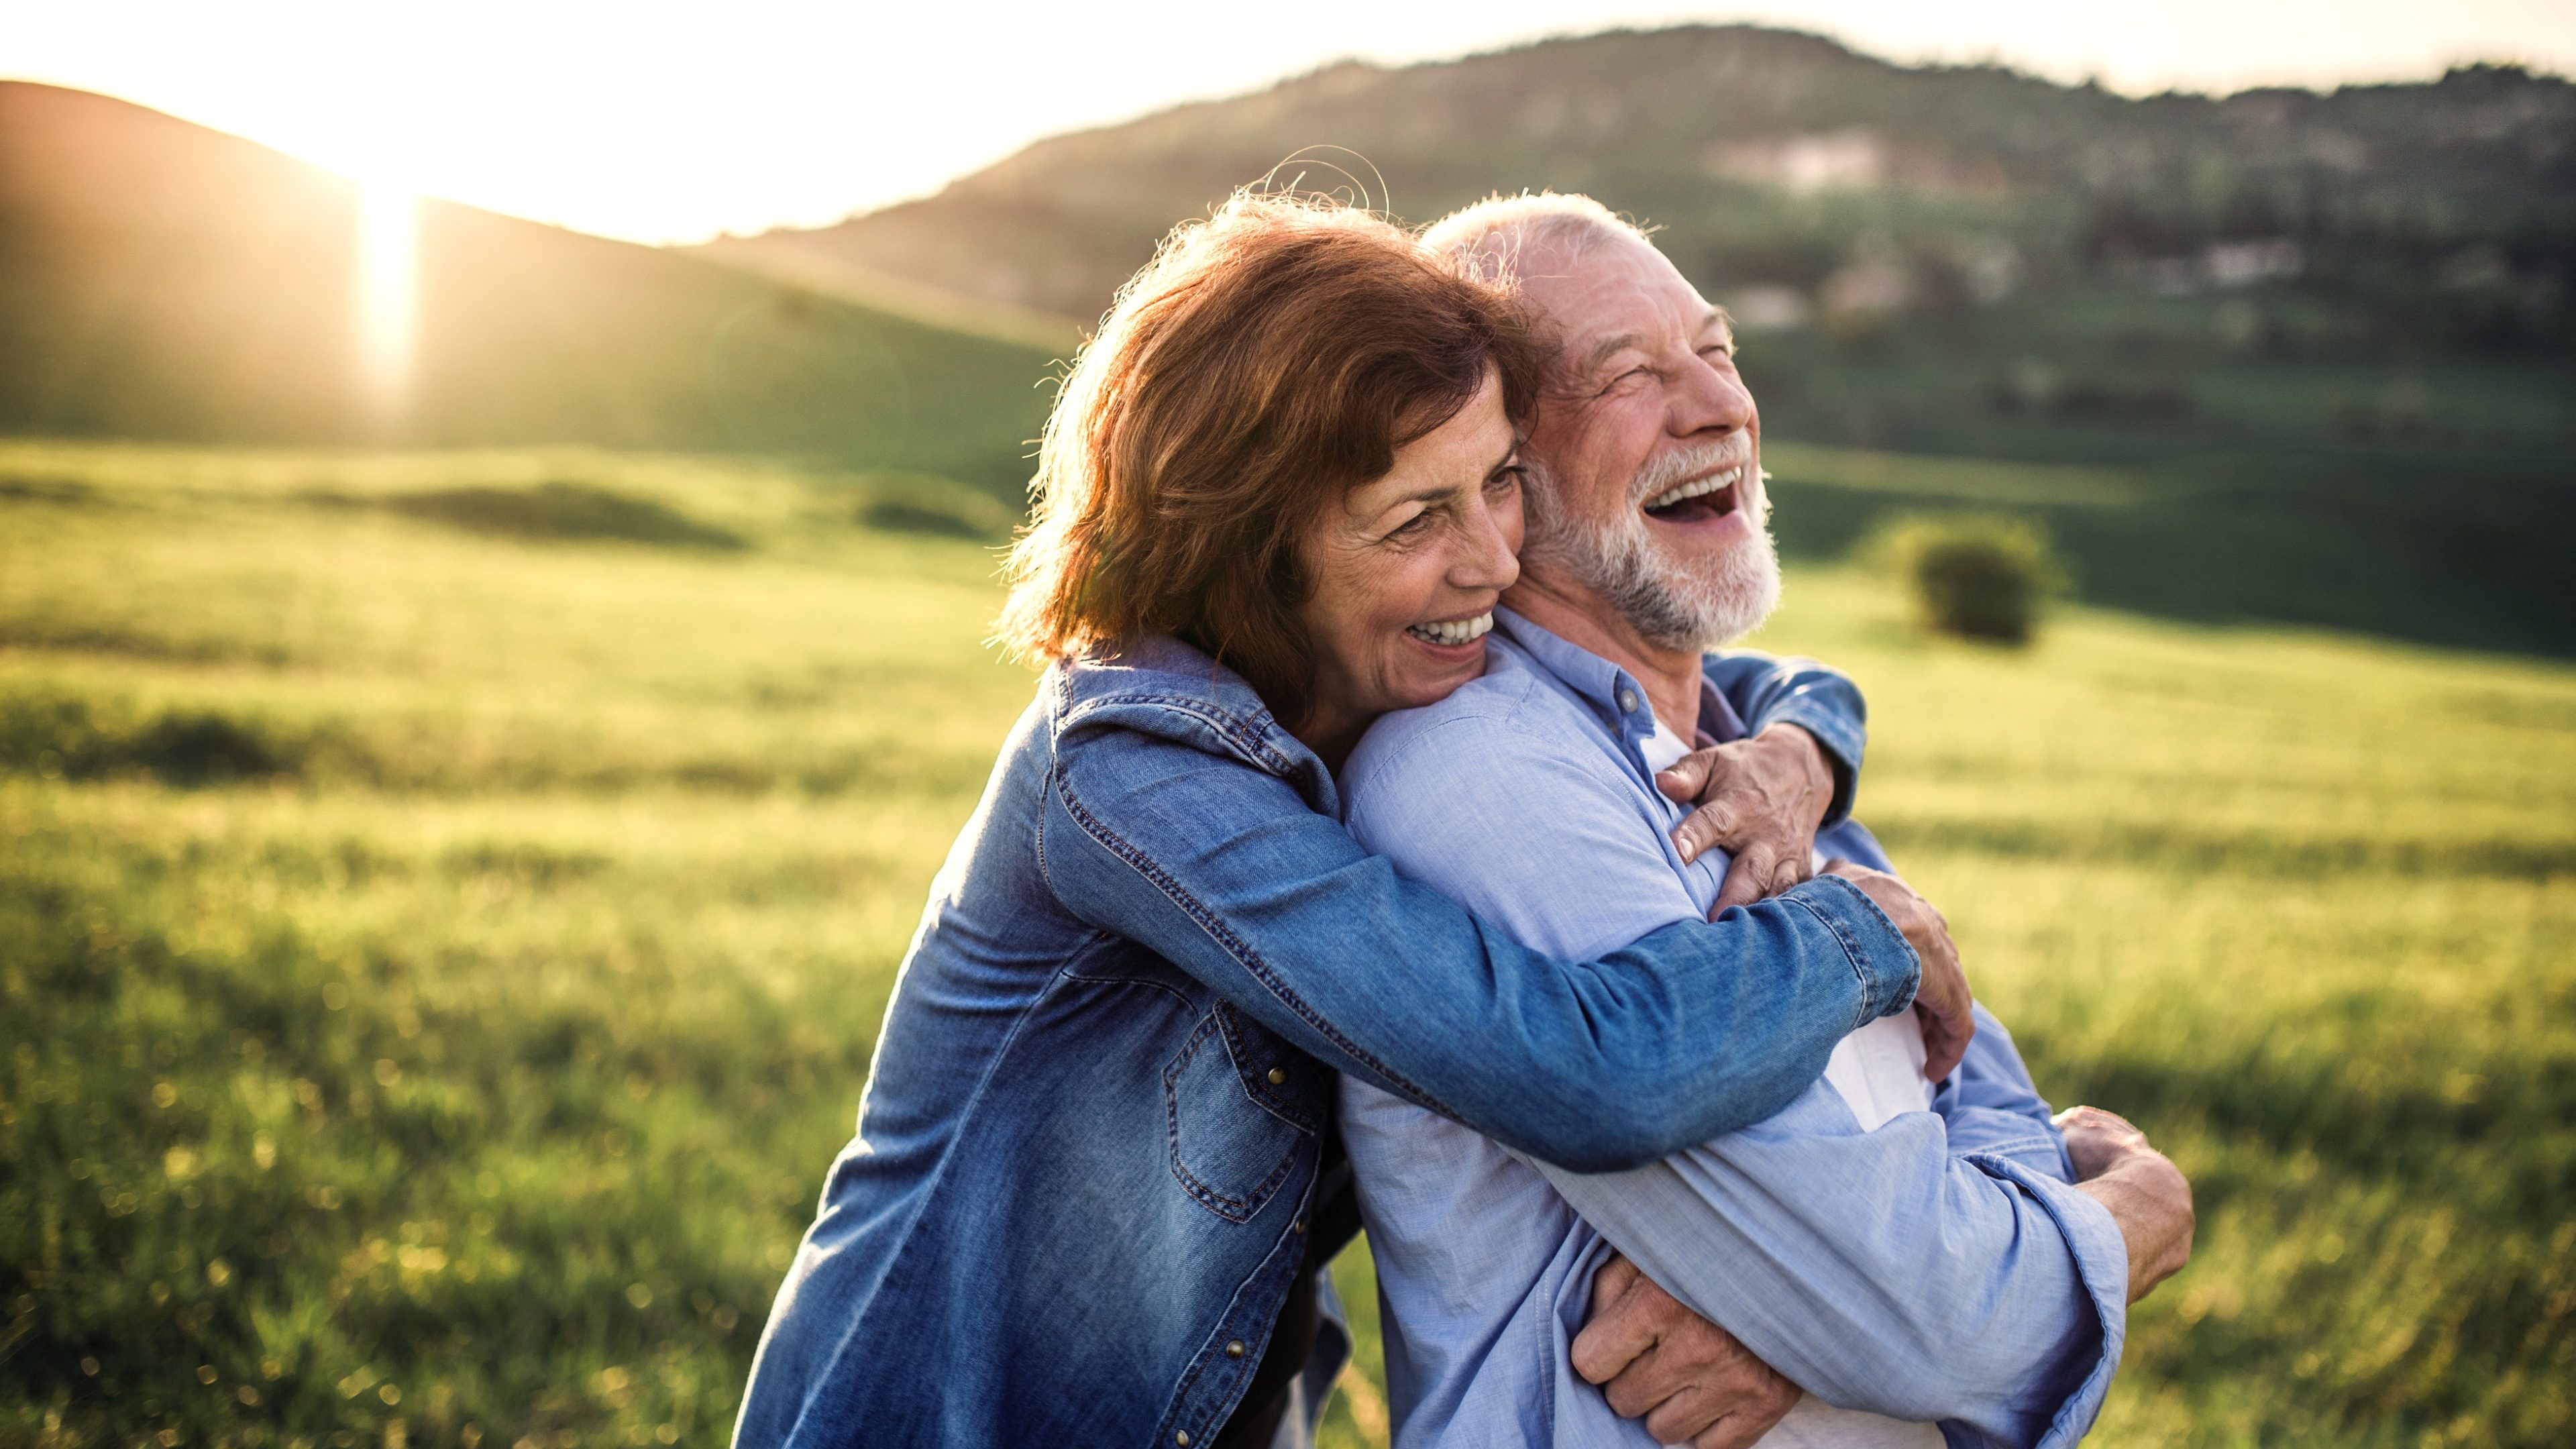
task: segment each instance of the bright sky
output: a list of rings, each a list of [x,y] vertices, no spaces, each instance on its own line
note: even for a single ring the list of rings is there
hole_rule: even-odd
[[[1259,4],[1120,0],[1025,3],[741,0],[691,5],[612,0],[0,0],[0,74],[113,93],[380,182],[637,241],[690,240],[784,223],[815,224],[936,188],[1039,137],[1255,87],[1348,56],[1392,62],[1451,56],[1556,34],[1694,20],[1750,20],[1807,27],[1892,59],[2000,59],[2064,80],[2094,76],[2122,91],[2429,78],[2456,60],[2515,60],[2564,74],[2576,69],[2576,3],[2544,0],[1790,0],[1741,6],[1612,0],[1282,0]]]

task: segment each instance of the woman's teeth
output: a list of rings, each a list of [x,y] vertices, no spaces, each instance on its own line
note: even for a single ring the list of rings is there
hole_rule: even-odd
[[[1651,498],[1642,506],[1650,512],[1672,506],[1687,500],[1731,488],[1740,480],[1743,471],[1741,464],[1703,478],[1684,483]]]
[[[1451,622],[1439,622],[1410,626],[1406,632],[1429,643],[1447,645],[1465,644],[1481,637],[1493,628],[1493,614],[1489,611],[1472,618]]]

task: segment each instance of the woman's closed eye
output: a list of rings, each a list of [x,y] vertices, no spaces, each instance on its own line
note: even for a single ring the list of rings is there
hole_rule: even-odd
[[[1386,541],[1401,542],[1419,539],[1427,534],[1436,521],[1435,515],[1441,511],[1436,507],[1427,507],[1416,512],[1387,531],[1383,536]]]

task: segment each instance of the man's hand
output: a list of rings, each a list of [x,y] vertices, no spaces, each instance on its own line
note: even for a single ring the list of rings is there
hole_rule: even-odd
[[[2054,1121],[2063,1134],[2079,1188],[2110,1210],[2123,1235],[2129,1258],[2128,1301],[2134,1303],[2188,1263],[2196,1224],[2189,1183],[2171,1161],[2152,1148],[2144,1134],[2119,1116],[2090,1106],[2076,1106],[2058,1114]]]
[[[1732,1336],[1679,1303],[1623,1257],[1614,1257],[1598,1270],[1592,1284],[1592,1314],[1570,1348],[1571,1365],[1588,1381],[1602,1386],[1610,1407],[1624,1418],[1644,1417],[1646,1429],[1659,1444],[1689,1444],[1695,1449],[1744,1449],[1770,1430],[1800,1398],[1802,1390],[1747,1351]]]
[[[1925,1077],[1938,1083],[1957,1067],[1974,1035],[1973,998],[1943,915],[1897,877],[1843,860],[1829,861],[1824,872],[1849,880],[1873,901],[1913,946],[1921,964],[1915,1004],[1926,1047]]]
[[[1672,800],[1699,804],[1671,833],[1685,863],[1714,847],[1730,851],[1731,864],[1711,914],[1785,891],[1810,877],[1814,836],[1833,798],[1833,776],[1819,744],[1803,727],[1775,724],[1751,738],[1692,752],[1656,777],[1657,787]]]

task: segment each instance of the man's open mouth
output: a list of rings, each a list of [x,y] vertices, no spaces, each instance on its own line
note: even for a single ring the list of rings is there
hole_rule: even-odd
[[[1479,639],[1493,628],[1494,617],[1491,610],[1468,619],[1420,624],[1408,627],[1407,633],[1428,643],[1443,645],[1460,645]]]
[[[1683,523],[1721,517],[1736,510],[1739,500],[1738,486],[1744,475],[1744,464],[1740,463],[1720,469],[1706,476],[1679,484],[1645,501],[1642,507],[1649,516],[1661,521]]]

